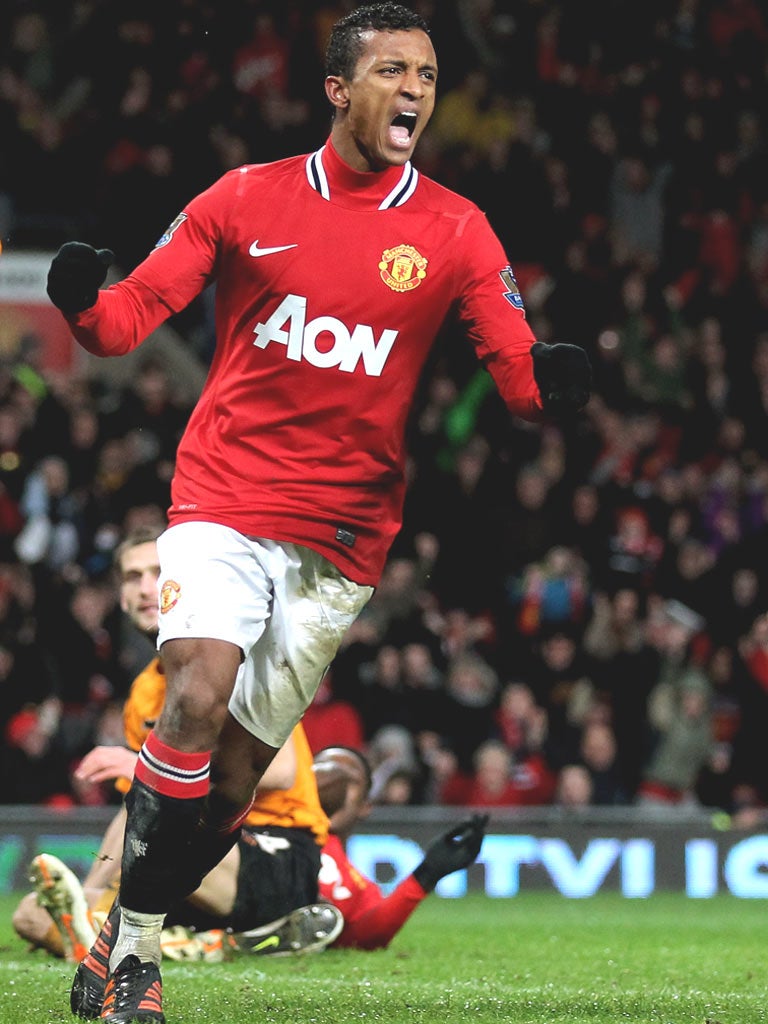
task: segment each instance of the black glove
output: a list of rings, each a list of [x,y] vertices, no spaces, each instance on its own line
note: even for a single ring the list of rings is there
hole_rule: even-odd
[[[104,282],[109,267],[114,259],[114,254],[108,249],[97,250],[88,244],[77,242],[68,242],[61,247],[51,263],[47,280],[47,293],[52,302],[65,314],[73,314],[89,308],[95,304],[100,286]]]
[[[580,412],[586,405],[590,397],[592,382],[592,370],[588,356],[583,349],[574,345],[561,343],[550,345],[535,341],[530,350],[533,361],[534,378],[539,389],[544,411],[554,417],[564,417]]]
[[[465,868],[475,861],[480,851],[489,815],[475,814],[434,840],[427,849],[424,859],[413,872],[414,877],[427,892],[432,891],[440,879],[453,872]]]

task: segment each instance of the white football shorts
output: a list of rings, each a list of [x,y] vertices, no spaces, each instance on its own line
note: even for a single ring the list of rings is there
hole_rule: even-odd
[[[161,571],[158,647],[168,639],[205,637],[227,641],[241,647],[244,656],[229,704],[230,713],[245,729],[271,747],[281,747],[309,705],[346,632],[372,595],[374,588],[352,582],[321,554],[297,544],[248,537],[222,525],[194,521],[171,526],[157,540]]]

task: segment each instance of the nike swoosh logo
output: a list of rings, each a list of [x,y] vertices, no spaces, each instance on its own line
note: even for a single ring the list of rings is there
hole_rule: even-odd
[[[259,943],[251,947],[251,952],[258,952],[279,945],[280,941],[279,937],[276,935],[272,935]]]
[[[249,251],[250,256],[257,257],[281,252],[292,248],[297,247],[298,243],[280,246],[259,248],[259,243],[257,239],[251,244]]]

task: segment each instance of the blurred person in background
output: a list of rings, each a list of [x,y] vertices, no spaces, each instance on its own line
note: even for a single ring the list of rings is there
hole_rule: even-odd
[[[653,806],[674,809],[697,804],[695,789],[699,773],[706,763],[713,743],[713,728],[711,706],[712,688],[705,672],[698,664],[692,650],[692,642],[704,625],[703,619],[691,609],[675,600],[669,600],[658,612],[653,627],[654,642],[661,656],[658,675],[648,703],[648,721],[651,728],[651,750],[644,767],[635,804],[645,807]]]

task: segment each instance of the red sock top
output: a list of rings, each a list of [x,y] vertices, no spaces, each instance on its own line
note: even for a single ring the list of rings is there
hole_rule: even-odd
[[[154,732],[150,732],[141,749],[135,771],[135,778],[148,787],[163,795],[183,799],[191,799],[206,796],[209,789],[211,751],[197,752],[186,752],[177,750],[165,744],[157,738]]]

